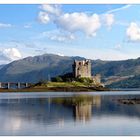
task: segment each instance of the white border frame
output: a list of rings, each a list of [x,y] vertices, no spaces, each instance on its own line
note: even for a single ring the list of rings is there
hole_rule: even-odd
[[[0,4],[140,4],[140,0],[0,0]]]

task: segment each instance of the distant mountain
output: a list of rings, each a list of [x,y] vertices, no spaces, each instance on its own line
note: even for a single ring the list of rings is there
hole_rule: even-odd
[[[29,57],[16,61],[4,66],[1,70],[0,68],[0,81],[5,82],[10,81],[15,82],[19,81],[20,82],[37,82],[40,80],[47,79],[50,77],[56,76],[58,75],[73,71],[71,66],[75,58],[77,60],[82,60],[86,58],[78,57],[72,57],[62,56],[51,54],[45,54],[43,55],[33,57]]]
[[[102,80],[103,78],[104,83],[108,83],[107,86],[113,88],[140,88],[140,58],[136,59],[132,59],[120,61],[111,61],[105,62],[105,63],[95,67],[95,69],[93,66],[93,71],[96,73],[100,73],[102,76]]]
[[[5,82],[11,81],[14,82],[18,82],[16,81],[23,82],[37,82],[40,80],[45,80],[51,77],[64,74],[72,71],[72,65],[74,60],[81,60],[85,59],[85,58],[77,56],[75,57],[61,56],[53,54],[46,54],[42,55],[33,57],[29,57],[19,60],[13,62],[6,65],[1,68],[0,69],[0,81]],[[109,61],[95,60],[91,60],[92,64],[92,75],[94,75],[98,73],[100,73],[104,82],[106,82],[110,83],[110,85],[116,82],[117,81],[118,82],[129,79],[130,78],[129,76],[133,77],[137,77],[140,73],[140,58],[136,59],[132,59],[120,61]],[[112,78],[109,77],[115,77],[111,82],[107,82]]]
[[[0,69],[4,67],[6,64],[2,64],[1,66],[0,64]]]
[[[140,75],[139,75],[132,77],[121,81],[112,83],[113,84],[108,85],[108,87],[115,88],[140,88]]]
[[[122,76],[135,75],[139,75],[140,73],[140,58],[136,59],[132,59],[120,61],[106,61],[94,66],[93,67],[93,72],[97,73],[101,73],[101,74],[105,79],[105,77],[114,76]]]

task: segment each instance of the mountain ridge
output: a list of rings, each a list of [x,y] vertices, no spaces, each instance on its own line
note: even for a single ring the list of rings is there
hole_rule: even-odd
[[[8,64],[1,67],[0,68],[0,81],[3,82],[10,82],[8,81],[17,82],[37,82],[41,80],[45,80],[49,78],[47,77],[52,77],[64,74],[72,71],[72,65],[74,60],[81,60],[86,59],[86,58],[78,56],[62,56],[54,54],[45,54],[41,55],[32,57],[28,57],[18,60],[12,62]],[[97,59],[98,60],[91,60],[90,58],[92,65],[92,75],[94,75],[98,73],[101,74],[102,78],[103,81],[112,76],[116,76],[117,78],[125,76],[133,75],[135,76],[140,75],[140,57],[136,59],[121,60],[117,61],[105,61]]]

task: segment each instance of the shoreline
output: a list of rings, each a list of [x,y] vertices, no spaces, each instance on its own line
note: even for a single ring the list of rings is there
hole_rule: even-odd
[[[0,92],[87,92],[98,91],[102,92],[100,91],[112,91],[112,90],[107,88],[101,87],[46,87],[44,88],[30,88],[16,89],[0,89]]]

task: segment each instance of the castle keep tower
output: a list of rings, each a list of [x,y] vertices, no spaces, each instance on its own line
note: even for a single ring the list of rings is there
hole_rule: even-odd
[[[90,60],[85,60],[79,61],[75,60],[73,66],[73,71],[74,77],[89,77],[90,79],[91,75],[91,64]]]

